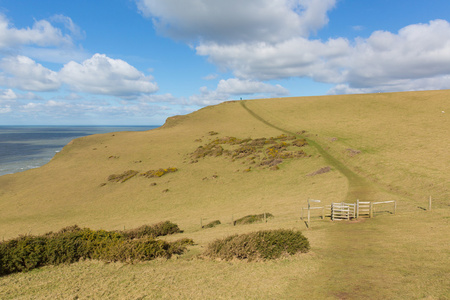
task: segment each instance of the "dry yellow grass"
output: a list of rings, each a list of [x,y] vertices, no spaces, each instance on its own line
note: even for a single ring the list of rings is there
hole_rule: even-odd
[[[0,299],[61,298],[141,298],[274,299],[311,298],[324,299],[423,299],[446,299],[450,293],[448,286],[450,269],[449,265],[450,157],[448,153],[450,142],[450,91],[421,92],[254,100],[243,102],[252,114],[236,101],[202,109],[189,115],[173,118],[162,128],[145,132],[129,132],[83,137],[68,145],[48,164],[38,169],[0,177],[0,238],[8,239],[24,233],[38,234],[75,224],[96,229],[122,229],[169,220],[178,224],[185,232],[169,239],[189,237],[198,243],[186,255],[168,261],[160,260],[133,265],[82,262],[69,266],[47,267],[24,274],[16,274],[0,278]],[[309,254],[263,263],[221,262],[202,260],[196,256],[212,240],[232,234],[272,228],[297,228],[303,230],[313,247]],[[274,137],[284,133],[279,129],[295,133],[303,130],[312,144],[304,149],[311,157],[287,161],[276,171],[255,168],[250,172],[243,172],[248,166],[241,160],[231,161],[222,157],[209,157],[192,164],[188,154],[217,137],[232,136],[240,138]],[[308,197],[322,199],[324,204],[345,200],[399,200],[398,215],[381,215],[359,223],[336,223],[314,220],[311,231],[298,219]],[[175,166],[179,171],[156,178],[135,177],[123,183],[107,182],[108,176],[130,170],[142,172]],[[231,221],[245,215],[270,211],[276,217],[268,223],[232,227]],[[200,230],[200,219],[205,223],[219,218],[223,224],[211,229]],[[331,172],[315,176],[305,176],[327,165],[333,167]],[[429,195],[433,196],[433,212],[423,211]],[[213,137],[209,131],[219,132]]]

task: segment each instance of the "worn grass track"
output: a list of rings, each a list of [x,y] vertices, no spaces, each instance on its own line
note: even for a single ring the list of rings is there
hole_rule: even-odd
[[[353,201],[357,198],[366,199],[376,187],[367,180],[351,170],[343,163],[331,155],[329,152],[325,151],[323,147],[312,138],[286,129],[276,125],[268,121],[261,116],[256,113],[247,106],[245,101],[241,101],[240,103],[243,108],[252,116],[266,125],[289,135],[296,136],[296,137],[306,139],[310,145],[314,147],[326,161],[329,164],[335,169],[337,170],[347,178],[348,182],[348,190],[346,200],[353,200]]]

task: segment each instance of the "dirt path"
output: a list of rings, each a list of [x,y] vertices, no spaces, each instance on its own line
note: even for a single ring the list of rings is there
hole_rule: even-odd
[[[373,186],[369,181],[355,173],[344,164],[329,153],[323,149],[323,147],[311,138],[303,136],[280,127],[267,121],[263,116],[259,115],[246,106],[245,100],[240,102],[240,103],[243,108],[252,116],[266,125],[278,130],[284,133],[295,136],[301,138],[306,139],[310,145],[317,149],[320,154],[330,166],[338,171],[346,177],[348,181],[348,190],[346,198],[347,201],[354,201],[358,198],[363,199],[367,199],[372,192],[376,191],[376,187]]]

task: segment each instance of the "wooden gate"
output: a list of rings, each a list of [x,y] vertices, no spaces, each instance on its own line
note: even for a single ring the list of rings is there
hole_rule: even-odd
[[[356,204],[352,204],[343,202],[339,203],[332,203],[331,208],[331,219],[334,220],[350,220],[350,218],[355,218],[356,216]]]
[[[365,202],[357,200],[356,207],[356,218],[364,216],[367,217],[371,217],[371,202]]]

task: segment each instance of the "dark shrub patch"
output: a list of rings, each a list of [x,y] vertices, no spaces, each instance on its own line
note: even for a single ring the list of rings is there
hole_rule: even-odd
[[[252,139],[250,138],[242,139],[227,136],[221,138],[217,138],[209,143],[198,147],[190,156],[192,160],[191,163],[198,162],[198,159],[209,157],[216,157],[221,156],[229,158],[233,161],[250,158],[249,163],[251,164],[255,164],[260,167],[265,165],[261,160],[268,159],[279,159],[281,164],[283,159],[291,159],[305,157],[308,155],[303,151],[294,151],[294,147],[303,147],[308,145],[307,140],[283,134],[277,137]],[[273,167],[274,165],[268,166]]]
[[[155,238],[159,236],[163,236],[183,232],[179,229],[178,225],[173,223],[169,221],[159,223],[152,225],[144,225],[136,229],[132,229],[127,231],[124,231],[123,234],[126,239],[133,239],[147,237]]]
[[[174,167],[170,167],[165,169],[161,168],[156,170],[150,170],[144,173],[141,173],[140,176],[143,176],[149,178],[161,177],[166,174],[169,173],[173,173],[177,171],[178,171],[178,169]]]
[[[265,218],[267,219],[275,217],[272,214],[268,213],[256,215],[248,215],[242,218],[238,219],[234,221],[234,225],[247,224],[264,221],[264,217]]]
[[[192,240],[184,239],[172,243],[155,239],[155,237],[181,232],[177,225],[168,221],[149,226],[145,226],[124,232],[99,230],[95,231],[88,228],[80,228],[76,226],[67,227],[55,233],[51,232],[41,236],[23,236],[0,243],[0,276],[22,271],[27,271],[42,266],[76,262],[81,259],[96,259],[108,261],[126,261],[147,260],[159,257],[169,258],[174,254],[181,254],[187,246],[193,244]]]
[[[115,174],[111,175],[108,177],[108,181],[113,182],[118,182],[122,183],[130,179],[139,173],[137,172],[139,171],[129,170],[123,173],[119,174]]]
[[[204,146],[199,146],[192,154],[192,158],[196,159],[201,158],[203,158],[207,156],[212,156],[216,157],[222,155],[224,150],[221,146],[213,144],[209,144]]]
[[[221,224],[220,220],[217,220],[213,221],[207,224],[202,226],[202,228],[211,228]]]
[[[285,255],[292,255],[299,252],[306,253],[310,248],[308,240],[304,237],[300,231],[288,230],[281,229],[279,230],[274,230],[262,231],[246,234],[230,236],[226,238],[217,240],[208,245],[207,249],[204,254],[209,257],[227,260],[238,259],[246,259],[250,261],[257,260],[275,259]]]

